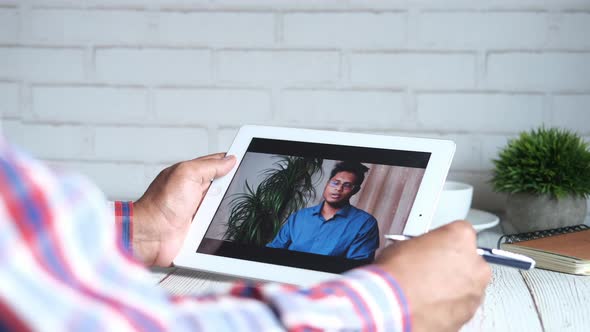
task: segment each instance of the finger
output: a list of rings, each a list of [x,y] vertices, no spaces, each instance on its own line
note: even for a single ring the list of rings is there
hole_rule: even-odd
[[[218,152],[220,153],[216,153],[208,155],[195,158],[192,160],[200,160],[217,159],[221,159],[225,157],[226,153],[224,152]]]
[[[193,173],[193,177],[200,181],[202,183],[210,182],[212,180],[228,173],[234,166],[236,162],[235,156],[228,156],[221,159],[217,159],[213,158],[197,160],[197,159],[188,162]]]

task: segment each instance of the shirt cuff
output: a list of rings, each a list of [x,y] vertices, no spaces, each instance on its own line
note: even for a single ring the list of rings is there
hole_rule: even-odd
[[[115,223],[117,231],[117,240],[118,244],[122,247],[125,252],[132,254],[133,250],[132,246],[133,234],[133,201],[113,201],[114,215]]]

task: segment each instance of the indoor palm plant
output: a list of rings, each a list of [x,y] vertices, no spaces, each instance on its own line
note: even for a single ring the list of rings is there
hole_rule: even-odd
[[[245,192],[237,195],[230,203],[230,213],[224,239],[245,244],[263,246],[272,240],[290,214],[306,206],[309,200],[316,197],[314,175],[322,173],[323,159],[285,156],[279,156],[278,162],[273,163],[275,167],[263,171],[264,178],[257,188],[252,188],[246,181],[245,186]]]
[[[535,130],[521,133],[518,138],[512,140],[500,151],[498,159],[494,160],[495,168],[493,172],[492,184],[495,191],[508,193],[507,210],[507,218],[519,232],[532,231],[567,226],[582,223],[586,216],[586,199],[590,193],[590,152],[587,144],[575,133],[562,129],[541,127]]]

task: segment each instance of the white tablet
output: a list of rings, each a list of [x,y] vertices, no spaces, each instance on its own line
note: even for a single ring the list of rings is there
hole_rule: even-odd
[[[257,126],[244,126],[239,131],[228,153],[237,157],[236,167],[227,175],[213,181],[196,214],[182,249],[174,263],[178,266],[253,279],[275,281],[303,285],[330,278],[337,274],[372,262],[386,244],[385,234],[419,235],[427,231],[454,154],[455,145],[452,141],[301,129]]]

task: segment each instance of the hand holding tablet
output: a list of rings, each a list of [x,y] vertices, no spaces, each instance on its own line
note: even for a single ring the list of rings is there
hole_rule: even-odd
[[[415,235],[426,230],[435,204],[428,202],[425,209],[418,203],[423,199],[422,191],[429,182],[429,170],[436,154],[430,152],[426,167],[411,163],[421,158],[403,158],[409,156],[421,156],[421,152],[435,150],[431,142],[425,151],[415,146],[408,150],[407,144],[399,148],[392,148],[390,139],[396,140],[405,138],[387,138],[377,145],[389,147],[376,152],[369,142],[358,140],[364,135],[333,133],[344,145],[331,141],[310,145],[287,145],[285,150],[284,140],[266,138],[264,131],[256,130],[256,135],[247,146],[248,152],[236,153],[234,148],[228,153],[237,155],[237,165],[229,174],[211,182],[202,180],[204,190],[209,189],[190,228],[192,232],[204,226],[198,242],[191,242],[190,234],[184,244],[191,250],[184,250],[175,261],[181,266],[183,253],[189,255],[187,266],[198,269],[221,272],[247,278],[284,281],[295,284],[307,284],[327,278],[336,279],[326,284],[314,283],[312,288],[287,288],[299,293],[298,300],[310,290],[342,284],[350,291],[352,284],[369,282],[370,288],[380,285],[385,288],[377,293],[364,293],[361,298],[368,303],[383,300],[383,296],[397,298],[401,310],[407,310],[406,299],[412,304],[403,315],[411,318],[413,329],[442,329],[457,330],[474,312],[481,300],[490,277],[490,269],[475,253],[475,235],[471,226],[465,223],[452,223],[418,238],[392,247],[383,248],[383,243],[379,243],[380,254],[367,270],[382,269],[380,273],[385,279],[375,278],[358,280],[359,269],[338,279],[334,273],[372,262],[370,257],[357,248],[366,248],[367,239],[373,238],[372,227],[358,229],[350,245],[345,245],[344,257],[319,252],[325,249],[325,242],[333,238],[340,240],[344,236],[336,234],[337,228],[332,232],[308,232],[303,238],[310,240],[309,246],[292,250],[292,244],[301,241],[291,232],[281,240],[281,249],[267,246],[277,238],[290,218],[294,220],[308,212],[315,218],[324,218],[326,224],[354,220],[364,225],[372,225],[371,217],[356,219],[353,207],[377,220],[380,237],[394,228],[408,234],[411,223],[423,230],[416,230]],[[289,163],[301,163],[302,153],[304,164],[312,174],[311,182],[300,182],[301,187],[317,191],[315,199],[305,196],[305,207],[291,207],[285,221],[275,230],[240,234],[228,232],[228,220],[235,220],[236,211],[248,211],[246,203],[268,202],[277,196],[268,194],[285,175],[302,175],[292,169]],[[177,176],[188,162],[175,165],[158,175],[144,196],[153,198],[162,194],[162,188],[168,188],[161,199],[167,200],[178,196],[174,178],[187,180],[186,176]],[[358,173],[349,167],[342,168],[338,165],[345,160],[362,164],[368,171],[359,168],[366,177],[362,180],[345,176]],[[435,202],[450,162],[450,155],[434,188],[426,188],[425,192],[434,194],[429,199]],[[219,199],[210,217],[198,219],[208,199]],[[398,310],[390,311],[378,306],[371,310],[380,317],[390,321]],[[359,142],[366,146],[360,149],[372,152],[365,156],[356,149]],[[344,152],[349,158],[331,155],[329,151]],[[391,277],[395,287],[391,289],[383,281]],[[336,211],[324,211],[325,204],[336,206]],[[310,151],[320,152],[324,157],[309,156]],[[272,145],[260,145],[259,137],[263,138]],[[136,216],[135,223],[143,223],[141,213]],[[413,200],[403,200],[399,198],[409,193]],[[384,211],[391,213],[391,219],[383,219]],[[192,170],[212,168],[201,164]],[[347,211],[337,203],[347,201]],[[382,227],[383,220],[390,220],[390,226]],[[197,206],[180,204],[194,211]],[[367,136],[373,139],[383,140],[383,136]],[[261,179],[254,180],[247,174],[253,174]],[[252,220],[264,220],[267,216],[260,216]],[[220,185],[227,178],[230,185]],[[303,131],[308,136],[316,131]],[[315,235],[324,237],[320,240],[314,240]],[[261,240],[264,245],[251,245]],[[360,161],[349,156],[361,156]],[[407,155],[407,151],[420,153]],[[262,226],[260,222],[250,226]],[[267,238],[258,235],[265,233]]]
[[[235,166],[235,157],[218,153],[178,163],[163,170],[150,185],[140,199],[134,203],[133,246],[134,255],[147,265],[166,267],[170,265],[181,247],[190,226],[187,220],[191,220],[211,183],[210,179],[227,174]]]
[[[272,127],[246,126],[241,128],[228,153],[237,157],[238,167],[213,182],[196,215],[181,252],[174,261],[175,265],[255,279],[279,281],[295,284],[305,284],[330,278],[335,274],[370,263],[384,248],[383,234],[397,232],[418,236],[427,230],[454,153],[454,143],[449,141]],[[298,190],[283,192],[280,186],[292,188],[285,184],[294,177],[300,177],[295,183]]]

